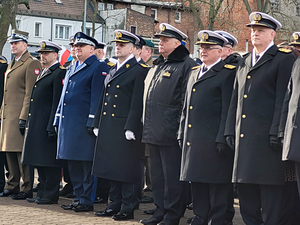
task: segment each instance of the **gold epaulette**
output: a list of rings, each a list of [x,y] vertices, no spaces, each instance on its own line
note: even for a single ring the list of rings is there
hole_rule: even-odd
[[[0,63],[4,64],[8,63],[4,60],[0,60]]]
[[[293,50],[283,48],[279,48],[278,50],[285,53],[291,53],[292,51]]]
[[[115,66],[115,64],[111,62],[107,62],[107,65],[111,67]]]
[[[65,67],[61,66],[58,67],[61,69],[67,69]]]
[[[146,64],[140,63],[141,66],[145,68],[149,68],[148,67]]]
[[[228,69],[235,69],[236,67],[236,66],[228,64],[225,64],[224,67]]]
[[[192,70],[196,69],[200,67],[200,65],[196,66],[195,66],[191,68]]]

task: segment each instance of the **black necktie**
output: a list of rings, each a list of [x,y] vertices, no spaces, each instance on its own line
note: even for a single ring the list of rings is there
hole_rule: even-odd
[[[202,73],[206,72],[208,68],[205,66],[203,66],[202,69]]]
[[[255,62],[257,62],[260,57],[261,56],[257,55],[255,57]]]

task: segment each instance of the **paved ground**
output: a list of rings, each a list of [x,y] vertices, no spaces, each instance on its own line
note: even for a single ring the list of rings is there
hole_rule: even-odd
[[[154,208],[154,204],[141,204],[140,209],[135,211],[135,219],[129,221],[117,222],[110,218],[104,218],[96,217],[93,212],[83,213],[77,213],[71,210],[69,211],[64,210],[59,207],[60,204],[69,204],[73,200],[66,198],[60,198],[58,205],[57,204],[51,205],[39,205],[35,203],[30,203],[24,200],[13,200],[9,197],[2,197],[0,200],[0,211],[2,212],[0,215],[0,225],[20,225],[31,224],[38,225],[42,224],[49,225],[47,224],[68,225],[70,224],[75,225],[90,225],[94,224],[109,225],[115,224],[142,225],[138,222],[142,219],[151,217],[143,213],[143,210],[148,209]],[[244,224],[241,219],[239,212],[239,208],[236,200],[235,206],[236,210],[236,215],[234,219],[234,225],[240,225]],[[192,211],[187,210],[184,217],[180,220],[180,225],[187,225],[186,220],[193,215]],[[97,211],[105,209],[105,204],[95,204],[95,210]]]

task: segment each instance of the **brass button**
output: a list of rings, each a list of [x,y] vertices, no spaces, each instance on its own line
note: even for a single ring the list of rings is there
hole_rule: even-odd
[[[31,99],[31,103],[33,100],[34,99]]]
[[[108,84],[107,87],[110,87],[110,84]]]
[[[116,114],[112,114],[112,117],[116,116],[114,115]]]
[[[114,108],[116,108],[116,105],[113,105]]]
[[[250,79],[252,77],[249,75],[248,74],[247,79]]]
[[[68,92],[69,91],[66,91],[66,95]]]
[[[191,145],[190,142],[187,142],[187,146],[190,146]]]
[[[191,109],[193,109],[193,106],[188,107]]]
[[[106,93],[106,96],[108,96],[108,93]]]
[[[38,85],[33,86],[36,88],[37,86]]]
[[[246,118],[246,115],[242,115],[242,118]]]
[[[71,80],[68,81],[71,82]]]
[[[191,128],[193,126],[190,124],[188,124],[188,127]]]
[[[61,117],[64,118],[64,116]]]
[[[193,88],[193,92],[197,91],[195,90],[197,89]]]
[[[243,138],[244,136],[244,134],[240,134],[240,137]]]
[[[67,103],[64,103],[64,107],[66,104]]]
[[[29,113],[29,116],[31,116],[31,113]]]
[[[121,86],[117,85],[116,84],[116,88],[119,88]]]
[[[105,102],[104,105],[107,105],[107,102]]]
[[[117,96],[119,95],[115,95],[115,98],[119,97]]]
[[[106,115],[106,112],[103,112],[103,115]]]
[[[244,95],[244,98],[247,98],[247,95]]]

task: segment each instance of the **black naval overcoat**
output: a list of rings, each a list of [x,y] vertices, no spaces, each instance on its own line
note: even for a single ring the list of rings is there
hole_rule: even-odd
[[[186,96],[181,119],[178,139],[183,140],[182,149],[181,175],[180,180],[193,182],[214,183],[231,183],[233,161],[233,151],[229,151],[229,154],[220,157],[217,152],[217,142],[226,144],[224,133],[227,114],[231,98],[232,89],[236,71],[233,65],[226,64],[221,60],[202,76],[199,80],[198,77],[201,66],[194,67],[191,73],[187,86]]]
[[[156,145],[171,146],[177,143],[177,135],[180,121],[180,117],[185,96],[187,81],[188,81],[189,73],[192,67],[197,66],[197,64],[193,59],[189,57],[189,52],[184,45],[180,45],[165,60],[161,54],[153,63],[153,65],[148,74],[145,80],[144,103],[143,120],[144,122],[142,142]]]
[[[116,181],[127,182],[134,182],[139,179],[140,174],[141,160],[144,156],[144,146],[141,142],[142,121],[141,123],[143,100],[144,80],[148,71],[147,65],[141,66],[134,57],[126,62],[123,66],[116,71],[116,67],[112,67],[104,82],[105,85],[102,94],[102,99],[98,107],[92,127],[99,127],[93,164],[92,174],[98,177]],[[135,135],[136,140],[126,140],[125,133],[126,129],[132,131]]]
[[[35,166],[52,167],[61,167],[60,161],[56,159],[57,147],[56,139],[51,141],[48,137],[48,131],[55,132],[53,125],[53,123],[56,111],[60,98],[63,85],[63,81],[65,76],[66,70],[65,68],[61,67],[59,63],[56,63],[49,68],[42,77],[37,79],[33,88],[30,103],[28,120],[25,135],[25,139],[23,149],[23,159],[22,163]]]
[[[234,88],[225,131],[225,135],[235,135],[235,155],[233,173],[233,182],[272,185],[279,185],[284,183],[284,164],[281,159],[281,152],[276,152],[271,150],[269,137],[272,135],[277,136],[282,106],[293,64],[295,60],[294,55],[273,45],[264,54],[252,68],[251,61],[251,53],[246,54],[238,67],[235,80]]]
[[[299,113],[300,83],[300,58],[298,58],[294,64],[293,69],[287,91],[283,106],[280,123],[279,130],[279,136],[284,138],[282,160],[291,160],[300,163],[300,153],[299,149],[300,145],[300,118]]]
[[[5,74],[8,64],[7,65],[6,61],[2,60],[0,60],[0,104],[2,104],[3,96],[4,82],[4,78]]]

